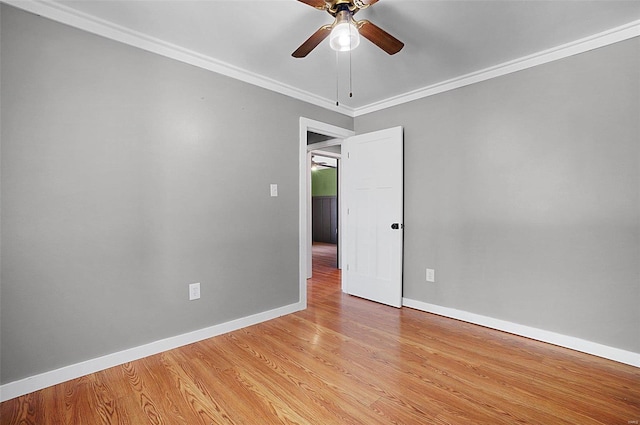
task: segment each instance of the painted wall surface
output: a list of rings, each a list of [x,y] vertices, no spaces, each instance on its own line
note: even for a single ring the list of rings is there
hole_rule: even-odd
[[[636,38],[565,59],[356,118],[355,126],[357,134],[398,125],[405,126],[405,236],[404,297],[487,316],[583,339],[634,352],[640,352],[640,116],[640,38]],[[425,283],[426,267],[436,270],[436,284]]]
[[[299,301],[298,226],[298,190],[299,116],[351,129],[353,119],[254,86],[90,34],[1,5],[1,154],[1,380],[2,384],[75,363],[293,303]],[[188,302],[188,283],[201,282],[202,299]],[[270,198],[269,183],[279,184],[279,197]]]
[[[312,196],[337,196],[337,170],[334,168],[327,168],[314,171],[311,172],[312,180]]]

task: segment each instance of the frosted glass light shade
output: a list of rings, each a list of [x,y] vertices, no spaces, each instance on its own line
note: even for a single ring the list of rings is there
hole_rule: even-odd
[[[359,45],[360,39],[359,33],[356,27],[350,21],[343,21],[334,26],[330,35],[330,45],[333,50],[340,51],[348,51],[354,49]]]

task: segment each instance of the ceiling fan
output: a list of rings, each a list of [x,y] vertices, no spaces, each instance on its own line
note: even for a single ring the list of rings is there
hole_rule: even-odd
[[[297,0],[303,3],[320,10],[326,11],[335,18],[333,23],[322,26],[303,43],[291,56],[298,58],[304,58],[330,34],[330,46],[337,51],[349,51],[356,47],[359,43],[360,34],[390,55],[397,53],[404,47],[403,43],[379,27],[367,20],[356,21],[353,17],[359,10],[365,9],[379,1],[377,0]]]

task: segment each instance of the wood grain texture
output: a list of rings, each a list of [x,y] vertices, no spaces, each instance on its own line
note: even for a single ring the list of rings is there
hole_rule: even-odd
[[[292,53],[292,56],[296,58],[304,58],[324,40],[330,34],[331,30],[331,25],[324,25],[315,32]]]
[[[4,402],[0,407],[0,424],[262,424],[632,424],[640,420],[640,369],[543,343],[411,309],[395,309],[346,295],[340,292],[340,272],[335,269],[335,246],[318,243],[314,248],[314,277],[309,280],[307,310],[106,370]]]

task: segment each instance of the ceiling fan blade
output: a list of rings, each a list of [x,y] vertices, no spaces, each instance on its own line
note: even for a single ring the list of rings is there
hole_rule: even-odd
[[[359,3],[365,6],[370,6],[378,2],[380,0],[355,0],[356,5],[357,4]]]
[[[300,2],[308,5],[318,9],[324,10],[327,6],[325,1],[323,0],[297,0]]]
[[[292,56],[296,58],[301,58],[305,57],[321,42],[330,34],[331,30],[331,25],[325,25],[320,28],[305,41],[297,50],[292,53]]]
[[[360,34],[389,54],[392,55],[400,51],[404,47],[404,43],[400,41],[379,27],[367,20],[362,20],[357,22],[357,26]]]

